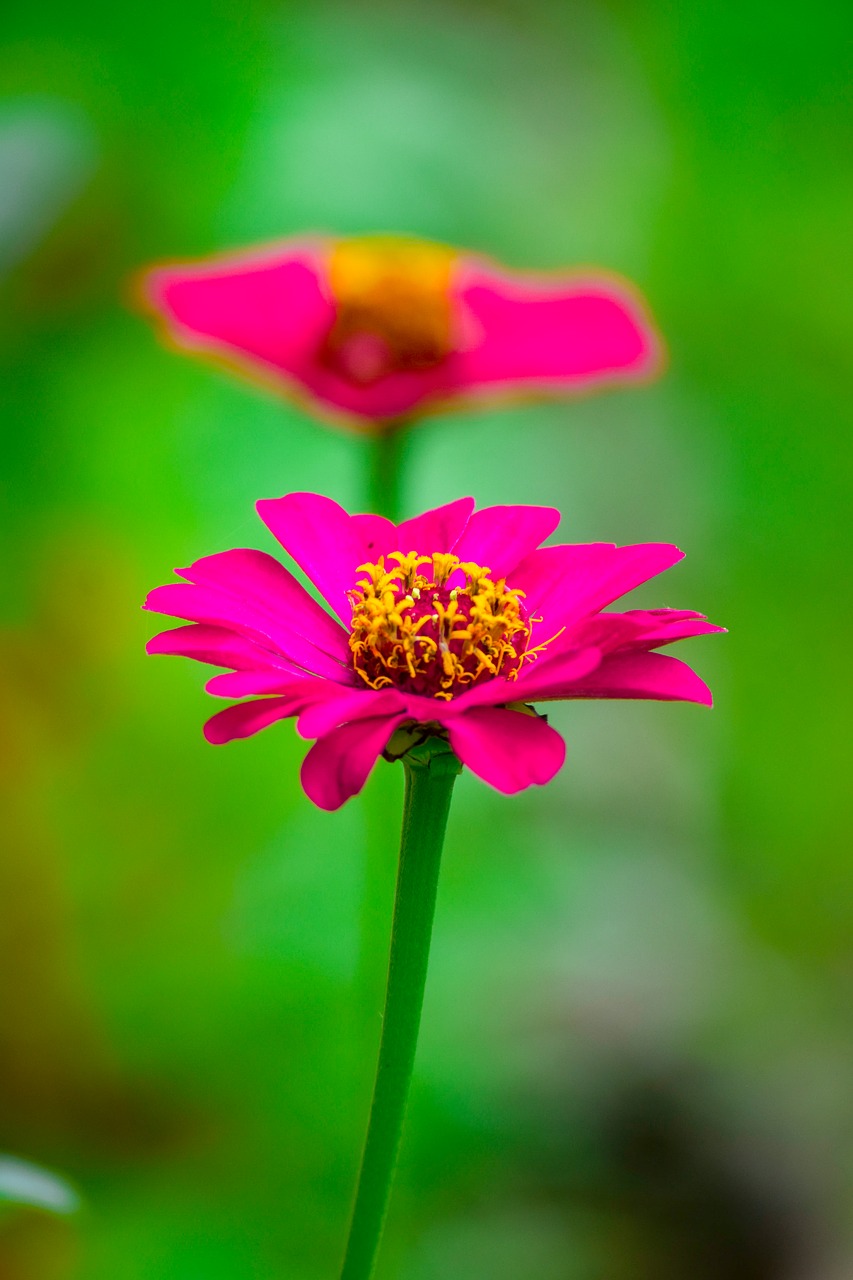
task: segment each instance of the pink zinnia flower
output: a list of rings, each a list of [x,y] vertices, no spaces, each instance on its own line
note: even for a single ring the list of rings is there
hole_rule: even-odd
[[[289,240],[265,250],[150,270],[141,283],[142,303],[165,321],[168,336],[180,347],[206,353],[308,399],[317,408],[361,426],[392,424],[474,397],[510,393],[566,394],[604,381],[633,380],[654,372],[659,348],[644,308],[626,285],[600,277],[539,277],[508,272],[473,254],[410,238],[387,236],[352,239]]]
[[[249,736],[283,718],[295,717],[298,733],[316,741],[302,764],[303,789],[318,806],[332,810],[360,791],[381,752],[394,759],[427,735],[445,735],[459,759],[484,781],[507,794],[550,780],[565,760],[563,739],[529,704],[559,699],[614,698],[681,700],[711,705],[708,687],[686,664],[654,650],[686,637],[721,630],[696,612],[667,609],[602,612],[606,605],[683,558],[670,543],[617,547],[604,543],[539,547],[558,525],[559,511],[547,507],[499,506],[475,511],[473,499],[463,498],[397,525],[371,514],[350,516],[331,499],[305,492],[257,503],[260,517],[318,590],[328,608],[317,602],[280,562],[258,550],[234,549],[202,558],[178,573],[186,581],[154,589],[144,607],[192,624],[163,632],[149,642],[148,652],[183,655],[230,670],[209,680],[207,691],[223,697],[251,699],[230,706],[208,721],[204,733],[212,744]]]

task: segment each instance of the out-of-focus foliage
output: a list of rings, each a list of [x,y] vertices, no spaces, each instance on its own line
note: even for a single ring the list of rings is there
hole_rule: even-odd
[[[129,274],[141,265],[312,229],[348,232],[392,228],[461,243],[520,267],[604,265],[638,281],[670,344],[670,369],[661,383],[580,401],[442,418],[411,439],[406,501],[410,511],[471,491],[480,502],[556,502],[570,540],[678,540],[689,558],[642,597],[651,603],[704,608],[732,634],[691,643],[689,657],[718,692],[718,710],[635,704],[559,706],[553,716],[570,743],[568,768],[548,791],[507,800],[463,778],[450,829],[415,1089],[379,1279],[829,1280],[850,1270],[850,893],[846,682],[851,618],[842,551],[849,503],[849,290],[839,284],[850,219],[843,6],[532,2],[273,3],[208,0],[127,5],[11,2],[4,8],[0,124],[0,371],[3,399],[0,636],[0,1149],[64,1172],[83,1193],[87,1209],[69,1218],[7,1205],[0,1220],[0,1274],[9,1280],[318,1280],[336,1274],[370,1090],[393,881],[401,777],[383,765],[363,797],[335,816],[314,811],[297,787],[302,746],[287,725],[221,750],[202,742],[203,674],[186,664],[145,659],[144,592],[189,558],[239,543],[273,548],[251,509],[255,498],[310,487],[359,505],[367,445],[163,348],[123,301]]]

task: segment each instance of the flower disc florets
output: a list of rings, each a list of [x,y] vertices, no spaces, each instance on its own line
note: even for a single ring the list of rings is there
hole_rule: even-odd
[[[449,552],[423,556],[415,552],[397,552],[358,567],[365,575],[350,593],[353,608],[350,644],[355,671],[372,690],[395,686],[420,695],[449,699],[479,681],[496,676],[514,680],[526,656],[531,626],[521,601],[524,592],[508,588],[503,579],[491,580],[489,568],[463,562]]]
[[[453,323],[450,284],[456,254],[446,246],[394,237],[376,237],[339,241],[331,255],[329,265],[329,282],[336,308],[336,320],[326,342],[326,358],[357,382],[366,385],[393,371],[429,369],[443,361],[453,346]]]

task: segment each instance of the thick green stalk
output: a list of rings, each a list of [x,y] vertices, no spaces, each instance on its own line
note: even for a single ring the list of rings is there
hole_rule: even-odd
[[[445,742],[431,738],[405,756],[406,783],[400,856],[392,930],[385,1006],[375,1086],[341,1280],[370,1280],[382,1231],[402,1131],[420,1023],[442,848],[454,781],[462,766]]]
[[[371,440],[372,454],[369,475],[368,509],[395,521],[400,518],[401,474],[407,424],[404,419],[375,428]]]

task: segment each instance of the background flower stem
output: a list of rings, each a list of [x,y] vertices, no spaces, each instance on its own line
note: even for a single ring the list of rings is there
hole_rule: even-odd
[[[396,522],[400,516],[401,486],[401,475],[408,423],[404,418],[374,431],[371,442],[372,450],[368,483],[368,508],[371,512],[383,515]]]
[[[419,1029],[442,850],[453,785],[461,765],[445,742],[432,738],[405,756],[406,783],[400,852],[383,1023],[375,1085],[341,1280],[370,1280],[378,1249],[403,1125]]]

